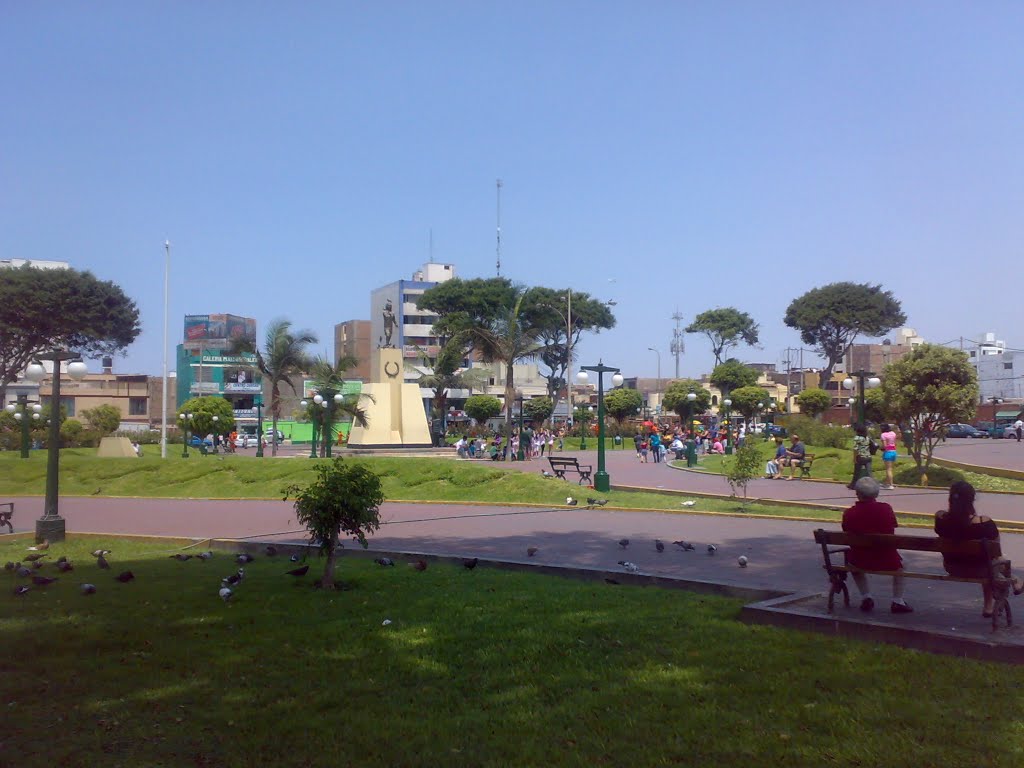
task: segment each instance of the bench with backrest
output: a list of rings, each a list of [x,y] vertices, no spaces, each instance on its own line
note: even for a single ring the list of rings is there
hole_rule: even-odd
[[[801,463],[800,466],[801,473],[800,474],[801,478],[811,478],[811,468],[813,464],[815,456],[814,454],[805,454],[804,458]]]
[[[856,572],[886,576],[900,575],[910,578],[973,583],[990,585],[995,601],[992,622],[993,629],[997,628],[1000,614],[1004,614],[1007,627],[1013,623],[1008,598],[1013,581],[1007,576],[1009,561],[1002,557],[999,542],[987,540],[959,541],[932,536],[873,534],[857,534],[819,529],[814,532],[815,541],[822,547],[824,567],[829,577],[828,611],[833,612],[835,595],[842,593],[845,606],[850,606],[849,594],[846,584],[847,574]],[[989,574],[982,578],[965,578],[936,573],[906,571],[881,571],[861,569],[847,564],[846,554],[851,546],[886,548],[894,547],[900,550],[963,555],[987,562]],[[843,554],[842,564],[833,562],[832,556]]]
[[[593,467],[589,465],[580,465],[577,458],[573,457],[549,457],[548,459],[552,470],[557,478],[564,480],[566,471],[575,471],[579,476],[578,484],[581,485],[585,481],[590,482]]]
[[[4,503],[0,503],[0,526],[6,525],[8,528],[10,533],[13,533],[13,525],[10,519],[13,517],[14,507],[13,502],[8,502]]]

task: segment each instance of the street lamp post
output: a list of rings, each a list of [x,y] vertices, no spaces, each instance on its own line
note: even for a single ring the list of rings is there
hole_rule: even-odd
[[[262,410],[263,404],[261,395],[257,395],[254,400],[254,404],[257,410],[257,418],[258,422],[257,427],[257,444],[256,457],[262,458],[264,456],[263,447],[263,425]]]
[[[605,445],[604,402],[603,373],[613,373],[612,384],[616,387],[621,386],[623,378],[618,368],[606,366],[600,360],[597,366],[581,366],[581,370],[577,379],[582,383],[587,383],[587,371],[595,372],[598,377],[598,404],[597,408],[598,428],[598,468],[594,478],[594,490],[607,493],[610,489],[610,478],[605,468]]]
[[[35,539],[37,543],[44,541],[62,541],[65,537],[65,521],[59,514],[59,475],[61,384],[61,362],[71,361],[66,369],[69,377],[77,381],[83,379],[87,372],[87,366],[81,361],[78,353],[61,350],[54,350],[39,357],[51,362],[53,367],[53,379],[51,397],[51,407],[47,453],[46,493],[43,516],[36,521],[35,530]],[[26,379],[39,382],[45,374],[43,367],[37,363],[28,366],[26,370]]]
[[[865,390],[877,388],[881,384],[881,380],[870,372],[859,370],[853,373],[859,383],[859,391],[858,396],[859,406],[858,413],[859,423],[866,424]],[[854,379],[847,377],[842,384],[845,390],[853,390],[855,383]]]
[[[30,455],[30,430],[31,420],[40,420],[42,407],[38,402],[29,402],[27,394],[19,394],[17,398],[17,405],[10,403],[4,409],[12,415],[20,425],[21,433],[21,439],[20,454],[22,459],[28,459]]]
[[[661,404],[661,372],[660,351],[653,347],[649,347],[648,350],[656,353],[657,359],[657,379],[656,392],[658,395],[658,405],[659,411]]]
[[[213,423],[212,425],[213,437],[213,453],[215,454],[219,453],[218,446],[221,441],[221,437],[218,428],[219,416],[213,415],[211,419]]]
[[[167,422],[168,400],[168,310],[169,288],[170,254],[170,245],[169,240],[165,240],[164,304],[163,331],[163,362],[162,395],[161,444],[161,458],[167,459]]]
[[[311,449],[310,458],[314,459],[317,458],[316,450],[317,442],[317,426],[318,408],[313,408],[310,412],[312,430],[311,443]],[[322,405],[323,399],[319,393],[313,397],[313,403],[318,406]],[[309,401],[303,400],[299,404],[304,408],[309,407]]]
[[[179,416],[179,420],[182,424],[183,436],[183,447],[182,458],[186,459],[189,457],[188,450],[190,435],[190,423],[193,418],[193,413],[181,413]]]
[[[733,452],[732,443],[730,438],[732,426],[730,417],[732,401],[728,397],[722,401],[722,403],[725,409],[725,419],[724,419],[726,428],[725,451],[725,455],[731,455]]]
[[[686,395],[687,407],[687,421],[684,436],[686,440],[687,458],[687,467],[695,467],[697,462],[696,451],[696,435],[693,434],[693,416],[692,412],[693,406],[697,397],[696,393],[691,392]]]

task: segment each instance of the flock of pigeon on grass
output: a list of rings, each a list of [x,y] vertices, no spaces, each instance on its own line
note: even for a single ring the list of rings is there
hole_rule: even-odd
[[[47,551],[51,544],[45,539],[42,543],[28,548],[30,554],[23,556],[22,561],[5,563],[4,570],[12,572],[17,577],[31,579],[31,584],[21,584],[15,587],[14,594],[18,596],[27,594],[33,587],[44,588],[58,581],[60,577],[44,575],[38,572],[47,564],[43,561],[50,556]],[[99,549],[91,552],[100,570],[111,570],[111,566],[106,557],[112,550]],[[64,574],[74,571],[74,565],[63,555],[53,562],[57,571]],[[124,570],[113,578],[120,583],[128,583],[136,579],[132,570]],[[81,583],[79,589],[84,596],[96,593],[96,586],[91,583]]]

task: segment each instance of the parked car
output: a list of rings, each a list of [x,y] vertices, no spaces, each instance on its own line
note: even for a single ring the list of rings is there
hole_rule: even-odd
[[[274,440],[274,430],[270,429],[271,430],[266,430],[264,437],[266,442],[268,445],[273,444]],[[277,430],[277,441],[278,445],[284,444],[285,437],[284,433],[280,430]]]
[[[946,429],[945,438],[985,438],[989,437],[988,433],[979,430],[968,424],[955,423],[949,425]]]
[[[788,431],[784,426],[772,424],[767,425],[767,433],[772,437],[784,437],[788,436]]]
[[[1002,437],[1005,439],[1016,439],[1017,435],[1016,430],[1011,424],[1004,426],[1002,430]]]
[[[209,439],[202,438],[196,435],[193,435],[190,440],[190,445],[193,447],[199,447],[201,444],[209,449],[213,449],[213,441]]]
[[[258,439],[256,435],[240,434],[235,439],[234,444],[236,448],[253,448],[258,447]]]

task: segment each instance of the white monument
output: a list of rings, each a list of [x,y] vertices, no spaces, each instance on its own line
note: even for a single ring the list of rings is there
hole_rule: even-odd
[[[401,350],[391,347],[383,347],[374,351],[371,360],[371,382],[363,385],[362,393],[372,397],[361,399],[360,404],[366,411],[368,424],[365,428],[353,423],[347,444],[348,448],[428,448],[432,446],[429,428],[418,385],[404,382],[404,363]]]

